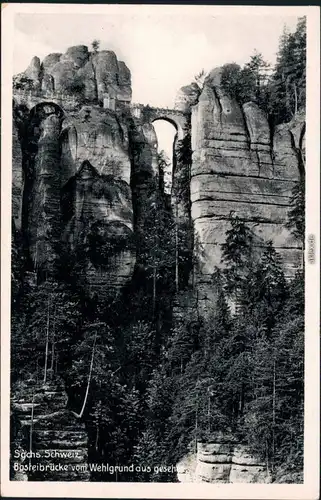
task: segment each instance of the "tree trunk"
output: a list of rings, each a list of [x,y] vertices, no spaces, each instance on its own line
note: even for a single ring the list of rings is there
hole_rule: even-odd
[[[95,448],[96,452],[97,452],[99,448],[100,430],[101,417],[102,407],[102,402],[100,398],[97,406],[96,421],[96,431]],[[100,382],[100,392],[101,390],[101,380]]]
[[[240,415],[242,412],[242,400],[243,386],[243,382],[241,385],[239,396],[239,406],[238,411]]]
[[[198,423],[198,396],[197,398],[196,408],[195,425],[195,455],[197,452],[197,439]]]
[[[33,436],[33,430],[34,412],[34,405],[35,391],[35,387],[33,390],[32,406],[31,413],[30,436],[29,434],[29,447],[30,455],[29,464],[31,465],[32,442]]]
[[[98,451],[98,447],[99,435],[99,423],[97,420],[96,425],[96,432],[95,447],[96,452]]]
[[[266,469],[268,475],[269,469],[269,459],[268,448],[268,444],[267,437],[265,441],[266,455]]]
[[[194,292],[195,286],[195,263],[193,258],[192,269],[192,289]]]
[[[153,271],[153,299],[152,306],[153,316],[155,315],[156,297],[156,282],[157,270],[155,265],[154,264]]]
[[[285,81],[285,95],[286,109],[289,114],[293,116],[292,113],[291,104],[290,100],[291,101],[290,97],[291,91],[289,87],[290,86],[289,81],[289,77],[287,77]]]
[[[178,238],[178,203],[176,199],[176,211],[175,230],[175,277],[176,293],[178,293],[179,287],[179,257]]]
[[[47,317],[47,325],[46,338],[45,357],[44,377],[43,383],[45,384],[47,380],[47,371],[48,361],[49,341],[49,332],[50,316],[49,311],[50,313],[50,295],[48,295]]]
[[[298,107],[298,101],[297,90],[295,82],[293,85],[294,91],[295,104],[294,115],[298,114],[297,113]]]
[[[37,266],[38,254],[38,240],[36,243],[36,248],[34,261],[34,265],[35,271],[37,270]]]
[[[58,358],[59,360],[58,352],[56,352],[56,357],[55,370],[55,374],[57,374],[58,370]]]
[[[91,362],[90,365],[90,369],[88,378],[86,391],[84,400],[82,408],[80,414],[75,414],[78,418],[82,418],[86,405],[88,397],[90,384],[92,375],[93,365],[95,349],[96,342],[97,336],[97,331],[99,330],[96,330],[94,340],[92,352]]]
[[[55,329],[56,311],[56,305],[54,308],[53,322],[52,331],[52,340],[51,359],[51,364],[50,368],[53,375],[54,368],[54,364],[55,348]]]
[[[39,359],[37,356],[36,363],[36,385],[38,385],[39,379]]]
[[[272,407],[272,473],[274,468],[275,450],[275,429],[276,413],[275,408],[276,410],[276,365],[275,360],[274,358],[273,365],[273,386]]]

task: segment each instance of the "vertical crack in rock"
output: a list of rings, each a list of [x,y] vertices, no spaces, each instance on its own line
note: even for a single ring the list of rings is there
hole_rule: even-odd
[[[300,160],[302,164],[302,168],[304,171],[304,176],[305,174],[305,160],[303,150],[303,141],[305,136],[306,128],[306,123],[304,122],[300,135],[299,140],[300,159]]]
[[[244,124],[244,127],[247,144],[248,148],[250,151],[252,150],[251,135],[249,127],[251,127],[250,126],[247,120],[246,115],[244,111],[243,104],[240,108]]]
[[[259,154],[257,146],[255,146],[254,150],[256,154],[258,166],[258,174],[260,177],[261,169],[261,163]]]
[[[221,103],[219,95],[215,87],[216,86],[212,86],[211,88],[213,92],[215,99],[218,105],[219,111],[219,121],[222,128],[222,118],[223,110],[222,103]]]
[[[270,137],[270,154],[272,165],[273,177],[275,173],[275,162],[274,143],[274,137],[275,129],[274,125],[271,120],[268,120],[269,125]]]
[[[92,54],[90,58],[92,69],[93,74],[94,90],[95,95],[93,99],[98,101],[98,85],[96,73],[96,69],[94,63],[93,57]]]
[[[302,150],[298,147],[296,146],[295,141],[294,135],[291,129],[289,129],[289,131],[291,143],[292,148],[296,155],[298,162],[298,166],[300,178],[303,179],[305,178],[305,170],[303,158],[302,154]],[[302,132],[301,130],[300,141],[301,139]],[[302,137],[302,142],[303,140],[303,135]]]

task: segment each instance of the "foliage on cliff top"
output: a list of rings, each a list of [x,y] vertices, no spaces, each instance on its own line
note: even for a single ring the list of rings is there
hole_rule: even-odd
[[[299,18],[296,29],[292,34],[284,30],[280,40],[276,66],[272,69],[261,54],[255,51],[249,62],[242,67],[235,63],[223,65],[222,80],[222,85],[224,89],[242,104],[248,101],[254,101],[265,110],[274,124],[288,122],[301,110],[305,108],[306,92],[306,18]]]

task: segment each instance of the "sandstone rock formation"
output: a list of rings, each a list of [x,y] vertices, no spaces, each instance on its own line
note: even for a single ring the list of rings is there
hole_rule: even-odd
[[[199,96],[200,96],[201,90],[197,84],[194,82],[189,85],[182,87],[178,92],[176,96],[175,104],[175,108],[185,112],[190,112],[192,107],[197,104]]]
[[[23,230],[27,238],[30,259],[36,269],[50,272],[55,260],[55,242],[62,241],[73,251],[80,244],[88,246],[91,257],[84,272],[93,292],[109,283],[111,294],[120,289],[132,274],[135,258],[135,253],[132,245],[133,233],[133,208],[131,186],[131,164],[128,132],[131,117],[123,111],[122,105],[128,105],[131,98],[131,75],[125,63],[119,62],[113,52],[106,51],[90,53],[85,45],[68,48],[65,54],[49,54],[42,63],[35,56],[25,72],[15,79],[14,92],[15,112],[13,130],[13,217],[17,228],[21,229],[21,217],[24,221]],[[100,258],[101,247],[87,241],[94,234],[104,245],[105,259]],[[22,109],[26,110],[23,119],[18,119]],[[103,107],[108,94],[108,106]],[[29,85],[24,90],[26,78]],[[33,83],[32,89],[29,84],[30,79]],[[107,246],[110,251],[106,258]]]
[[[18,128],[15,122],[13,122],[12,145],[12,215],[16,229],[21,229],[21,211],[23,186],[22,169],[22,152]]]
[[[12,413],[16,419],[16,430],[12,449],[14,450],[12,459],[19,467],[13,473],[12,479],[18,481],[35,481],[39,480],[52,481],[68,480],[72,481],[90,481],[90,475],[88,464],[88,439],[84,423],[76,420],[72,413],[67,410],[66,405],[68,399],[62,381],[57,381],[40,386],[31,381],[22,384],[12,401]],[[24,467],[28,466],[28,462],[35,466],[33,471],[23,472]],[[31,451],[34,455],[29,460],[24,458],[24,454]],[[40,464],[43,470],[38,469]],[[56,465],[57,469],[53,470]],[[63,470],[66,465],[67,469]]]
[[[198,260],[198,285],[199,299],[210,299],[209,283],[215,266],[220,266],[221,245],[229,225],[229,215],[232,210],[250,226],[255,234],[258,248],[269,238],[283,259],[287,274],[291,275],[300,266],[301,256],[300,245],[285,228],[292,187],[304,170],[305,156],[305,128],[303,115],[297,115],[291,124],[281,124],[272,131],[265,115],[253,102],[240,105],[224,92],[221,83],[221,68],[215,69],[207,76],[202,91],[195,82],[179,90],[174,110],[134,107],[131,119],[122,106],[131,101],[131,80],[129,68],[110,51],[90,52],[85,45],[68,48],[65,54],[51,53],[42,62],[35,56],[26,71],[16,77],[14,93],[17,108],[27,104],[30,112],[24,143],[15,123],[13,132],[13,214],[16,226],[20,228],[22,216],[27,220],[31,258],[35,263],[50,248],[48,228],[59,230],[72,247],[85,229],[83,217],[105,225],[108,220],[109,229],[100,227],[101,234],[115,233],[115,224],[122,228],[120,232],[129,237],[143,227],[144,211],[152,182],[157,176],[157,140],[152,123],[154,119],[165,118],[177,127],[176,143],[184,138],[190,117],[193,154],[190,187],[181,199],[178,216],[187,227],[191,219],[194,225],[194,251]],[[122,260],[127,263],[122,267],[119,285],[131,274],[135,260],[131,249],[124,247]],[[174,207],[180,182],[186,174],[182,165],[177,160],[174,166],[173,195]],[[22,186],[21,161],[27,148],[28,174]],[[34,90],[22,91],[24,77],[34,82]],[[63,193],[62,220],[57,219],[60,189]],[[85,164],[89,167],[86,181],[79,173]],[[21,211],[23,189],[27,194],[25,212]],[[39,223],[42,229],[34,229]],[[191,251],[188,241],[185,246]]]
[[[204,443],[199,442],[197,445],[197,453],[188,453],[177,465],[177,475],[179,482],[187,482],[228,483],[267,483],[271,482],[270,472],[266,470],[265,464],[251,454],[246,446],[241,444],[236,443],[232,436],[224,435],[221,434],[216,436],[216,442]]]
[[[87,46],[81,45],[68,48],[65,54],[56,53],[48,54],[41,64],[38,57],[34,57],[26,71],[18,75],[16,79],[16,85],[21,86],[26,78],[31,80],[34,89],[41,90],[49,95],[53,92],[76,96],[81,100],[87,100],[91,102],[103,102],[104,97],[108,96],[126,104],[131,101],[131,74],[125,63],[118,60],[114,52],[110,51],[90,52]]]
[[[229,226],[228,218],[232,210],[251,228],[258,238],[257,243],[260,247],[260,241],[271,239],[276,249],[283,259],[287,274],[291,275],[300,265],[301,253],[300,245],[285,228],[292,189],[300,174],[300,164],[298,156],[302,154],[304,130],[304,117],[296,120],[295,132],[291,132],[292,124],[279,125],[273,133],[270,129],[266,116],[254,103],[247,103],[242,107],[224,92],[221,83],[221,69],[217,68],[208,75],[197,104],[192,107],[192,139],[193,159],[191,175],[191,185],[192,217],[194,224],[196,238],[201,248],[200,267],[200,287],[210,276],[215,266],[221,267],[220,254],[220,247],[224,240],[225,233]],[[295,145],[294,135],[299,138],[300,144]]]

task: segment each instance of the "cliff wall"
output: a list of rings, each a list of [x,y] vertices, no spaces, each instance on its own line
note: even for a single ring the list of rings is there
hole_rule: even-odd
[[[129,129],[132,120],[127,108],[131,98],[131,79],[130,72],[124,63],[117,60],[115,53],[106,51],[89,53],[87,46],[70,47],[65,54],[49,54],[42,62],[35,56],[26,71],[14,78],[13,171],[12,193],[14,222],[17,229],[21,229],[21,218],[29,254],[30,266],[45,273],[50,272],[57,256],[55,248],[61,240],[71,252],[82,246],[90,256],[84,269],[84,273],[93,292],[109,284],[111,293],[122,287],[132,274],[135,261],[135,251],[132,244],[134,223],[131,182],[132,170],[129,140]],[[93,243],[94,236],[100,244]]]
[[[152,123],[156,119],[166,119],[177,127],[177,140],[183,140],[190,119],[193,157],[188,188],[181,198],[178,214],[185,226],[192,220],[194,227],[194,251],[197,255],[198,289],[202,300],[208,293],[208,282],[216,266],[221,267],[221,248],[229,222],[230,212],[234,212],[252,228],[259,248],[270,238],[283,260],[287,274],[291,275],[301,265],[301,247],[285,227],[292,188],[299,177],[300,165],[304,159],[304,116],[297,115],[293,122],[271,129],[264,113],[252,102],[240,105],[223,91],[221,80],[221,69],[217,68],[208,75],[201,90],[194,84],[181,88],[176,101],[177,111],[137,106],[130,112],[131,80],[129,69],[111,51],[89,52],[86,46],[70,47],[65,54],[49,54],[42,62],[35,56],[26,71],[14,78],[14,96],[17,109],[25,108],[24,134],[20,122],[15,121],[13,131],[13,216],[17,227],[21,227],[21,218],[27,221],[31,260],[40,267],[44,264],[41,260],[51,247],[52,232],[75,248],[92,225],[99,226],[102,238],[119,238],[123,263],[119,265],[119,282],[121,286],[132,273],[135,257],[129,242],[143,226],[144,210],[152,189],[156,189],[155,179],[158,175],[156,158],[157,140]],[[173,204],[186,173],[175,155],[173,194]],[[109,277],[116,282],[107,269],[100,266],[100,283]],[[22,203],[23,191],[27,191],[27,203]],[[118,265],[112,258],[106,267]],[[96,274],[90,265],[89,276]],[[61,194],[63,200],[60,214],[59,206]],[[191,241],[185,245],[191,251]]]
[[[185,88],[186,99],[191,98],[192,147],[193,153],[191,172],[191,213],[194,224],[195,238],[199,246],[199,290],[209,279],[215,266],[221,267],[221,246],[224,240],[226,231],[230,228],[229,217],[231,210],[251,228],[256,237],[257,247],[264,245],[264,241],[271,240],[283,261],[287,275],[291,276],[301,264],[302,249],[299,244],[285,227],[290,201],[291,191],[300,174],[301,162],[304,157],[305,117],[299,114],[291,123],[279,125],[272,131],[263,111],[255,104],[250,102],[241,106],[224,92],[221,82],[221,68],[216,68],[207,76],[202,90],[195,105],[195,95]],[[182,106],[186,107],[186,100]]]

